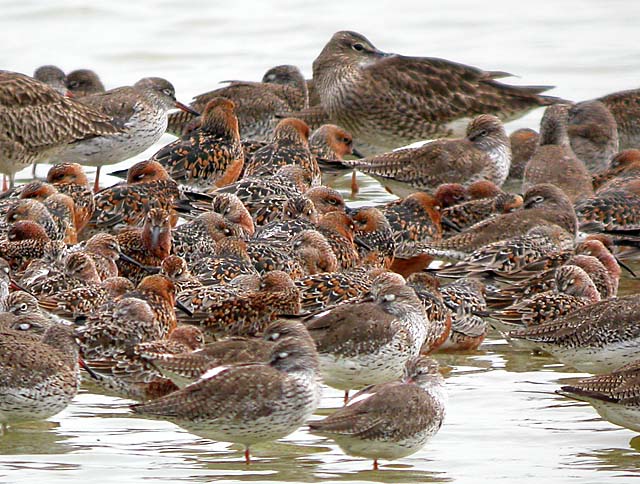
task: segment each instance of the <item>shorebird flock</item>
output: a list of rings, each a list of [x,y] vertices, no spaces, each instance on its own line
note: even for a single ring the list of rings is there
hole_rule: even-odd
[[[443,424],[447,400],[445,380],[433,355],[439,351],[471,351],[480,348],[489,330],[499,333],[515,347],[547,353],[568,366],[594,375],[553,391],[586,402],[611,423],[640,431],[640,294],[617,297],[619,277],[640,246],[640,150],[640,89],[577,102],[546,96],[547,86],[513,86],[498,80],[511,75],[436,58],[410,57],[384,52],[359,33],[344,31],[335,33],[313,62],[313,79],[307,80],[296,66],[282,65],[268,70],[260,82],[238,81],[196,97],[189,106],[179,103],[170,81],[146,77],[132,85],[106,90],[96,73],[83,69],[66,74],[55,66],[38,67],[33,76],[0,70],[0,170],[11,182],[0,197],[0,422],[4,433],[22,421],[47,418],[63,410],[76,395],[81,377],[106,393],[137,400],[130,411],[143,417],[165,419],[206,438],[244,445],[247,465],[251,446],[285,437],[302,426],[337,443],[346,454],[371,459],[398,459],[418,452]],[[393,202],[354,209],[329,184],[336,175],[369,174],[399,198]],[[99,168],[129,159],[151,146],[167,131],[178,138],[127,170],[112,173],[126,180],[101,189]],[[344,405],[322,420],[311,418],[319,404],[324,384],[344,392]],[[522,129],[507,135],[503,123],[538,107],[546,107],[539,129]],[[52,164],[46,179],[15,186],[14,174],[35,163]],[[97,167],[93,188],[81,165]],[[418,147],[406,145],[432,139]]]

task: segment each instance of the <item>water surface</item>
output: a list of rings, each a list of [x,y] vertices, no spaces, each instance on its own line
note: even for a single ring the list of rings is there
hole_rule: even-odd
[[[180,99],[186,100],[226,79],[258,80],[270,66],[286,63],[299,65],[306,75],[311,75],[311,62],[335,30],[350,29],[364,33],[379,49],[407,54],[443,57],[489,69],[509,71],[521,77],[508,79],[515,84],[556,85],[550,94],[573,100],[587,99],[622,89],[638,87],[640,63],[637,46],[640,4],[627,1],[551,1],[527,2],[455,0],[446,2],[398,1],[313,2],[297,0],[263,2],[169,1],[113,1],[109,2],[6,0],[2,3],[0,68],[30,73],[41,64],[56,63],[66,70],[94,67],[108,87],[129,84],[144,76],[159,75],[173,81]],[[445,426],[421,452],[393,463],[384,462],[382,473],[372,473],[370,461],[347,457],[330,441],[310,435],[302,429],[280,442],[255,448],[255,462],[247,469],[240,448],[197,438],[170,423],[131,417],[126,400],[103,396],[86,384],[68,409],[52,419],[15,428],[0,439],[0,482],[232,482],[236,481],[345,482],[481,482],[626,483],[640,476],[640,439],[634,433],[602,421],[592,409],[552,394],[560,385],[582,375],[548,357],[513,351],[498,335],[491,335],[477,353],[437,356],[441,363],[453,369],[447,378],[450,396]],[[361,190],[352,204],[377,203],[392,198],[379,185],[361,176]],[[341,394],[327,388],[318,415],[341,405]],[[537,127],[542,112],[538,110],[508,125],[508,132],[524,126]],[[624,291],[638,291],[637,282],[628,282]],[[167,135],[148,154],[173,138]],[[348,196],[348,179],[338,182]]]

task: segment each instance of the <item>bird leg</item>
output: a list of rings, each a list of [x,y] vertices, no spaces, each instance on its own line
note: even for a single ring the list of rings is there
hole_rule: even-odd
[[[344,405],[346,405],[349,399],[349,390],[345,390],[344,395],[343,401]]]
[[[250,452],[249,447],[245,447],[244,456],[246,465],[250,465],[251,462],[250,457]]]
[[[100,188],[99,187],[99,179],[100,171],[101,167],[99,165],[96,170],[96,173],[94,185],[94,193],[98,192]]]
[[[359,187],[357,181],[357,175],[355,170],[353,170],[351,180],[351,197],[354,198],[357,194],[359,191]]]
[[[378,461],[377,459],[374,459],[373,464],[373,469],[374,471],[378,471],[379,470]]]

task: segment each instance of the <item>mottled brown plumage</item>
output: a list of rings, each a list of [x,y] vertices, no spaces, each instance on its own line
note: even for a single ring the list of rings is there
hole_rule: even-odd
[[[60,163],[51,167],[47,175],[47,182],[52,184],[58,191],[71,197],[74,202],[74,223],[77,233],[81,232],[91,219],[95,208],[95,202],[93,194],[90,188],[88,180],[81,166],[76,163]]]
[[[237,107],[236,112],[242,137],[246,139],[267,140],[270,136],[277,122],[276,114],[292,110],[302,109],[307,106],[307,96],[305,80],[297,67],[284,65],[275,67],[266,71],[262,82],[231,81],[230,85],[196,96],[191,104],[194,109],[202,111],[210,100],[216,97],[224,97],[234,102]],[[168,131],[178,136],[198,125],[199,121],[193,114],[180,112],[169,115]]]
[[[573,153],[567,131],[567,113],[570,106],[558,104],[547,108],[541,121],[539,146],[525,167],[522,188],[524,192],[538,183],[551,183],[562,189],[572,202],[592,196],[593,192],[590,174],[584,163]]]
[[[505,119],[517,117],[538,106],[552,104],[557,99],[538,95],[548,88],[511,86],[496,82],[496,78],[504,76],[504,72],[490,72],[442,59],[410,57],[382,52],[374,47],[368,39],[356,32],[343,31],[335,33],[313,64],[313,83],[320,96],[321,106],[332,122],[348,130],[354,136],[357,146],[369,154],[385,152],[416,141],[455,134],[455,122],[482,114],[493,114]]]
[[[63,96],[47,85],[24,75],[3,70],[0,74],[0,124],[3,128],[0,138],[0,172],[9,175],[12,187],[15,173],[32,163],[43,162],[56,156],[70,144],[105,135],[114,134],[119,131],[111,122],[111,118],[90,107]]]
[[[567,122],[567,131],[573,152],[585,165],[589,171],[593,172],[603,169],[608,165],[610,160],[618,151],[619,142],[616,121],[611,113],[604,104],[598,101],[583,101],[570,107]]]
[[[293,118],[285,118],[279,122],[275,129],[272,142],[254,152],[251,157],[245,164],[244,175],[247,176],[263,174],[273,174],[283,165],[294,165],[299,166],[311,173],[312,179],[312,185],[319,185],[321,181],[321,173],[316,159],[309,149],[309,128],[303,121]]]
[[[178,186],[169,176],[166,171],[159,163],[151,161],[143,161],[134,165],[129,169],[126,183],[117,184],[96,193],[95,198],[96,209],[87,228],[91,230],[106,231],[112,231],[126,225],[140,225],[150,207],[157,207],[172,211],[174,202],[179,196]]]
[[[358,160],[342,161],[345,165],[353,167],[364,173],[381,179],[384,185],[394,182],[400,183],[389,185],[391,191],[402,196],[417,190],[435,190],[441,183],[457,183],[468,184],[477,180],[486,179],[500,185],[506,180],[509,170],[511,155],[509,140],[499,119],[490,115],[480,115],[472,120],[468,125],[465,138],[450,140],[442,139],[425,144],[417,148],[405,148]]]
[[[221,187],[234,182],[240,177],[244,164],[244,155],[240,140],[240,135],[238,129],[238,121],[235,114],[235,104],[230,100],[223,98],[214,98],[206,104],[202,115],[202,119],[199,128],[192,131],[162,148],[150,158],[163,165],[172,179],[179,183],[201,188]]]
[[[615,92],[599,98],[597,100],[603,103],[609,110],[615,119],[617,127],[619,139],[619,149],[626,149],[637,148],[640,144],[640,105],[640,89],[632,89],[628,90]]]
[[[164,258],[170,255],[172,242],[170,217],[167,211],[158,208],[154,208],[148,211],[143,228],[131,228],[118,234],[117,239],[121,252],[137,262],[143,266],[158,267]],[[135,283],[140,282],[148,273],[144,268],[125,260],[119,259],[117,263],[120,275],[129,278]]]

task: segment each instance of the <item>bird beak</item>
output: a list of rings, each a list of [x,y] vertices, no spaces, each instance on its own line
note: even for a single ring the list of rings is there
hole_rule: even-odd
[[[622,262],[618,257],[614,256],[615,259],[619,266],[627,271],[632,277],[637,278],[637,276],[634,272],[627,264]]]
[[[193,316],[193,312],[186,307],[183,303],[176,299],[175,306],[178,309],[188,316],[191,317]]]
[[[200,113],[192,108],[178,101],[175,101],[175,107],[183,111],[187,112],[196,116],[200,116]]]
[[[158,245],[162,231],[162,227],[153,226],[151,229],[151,245],[152,247],[156,247]]]
[[[14,290],[19,290],[30,294],[32,293],[23,286],[15,281],[15,280],[12,279],[10,280],[9,289]]]
[[[457,232],[461,232],[462,230],[459,226],[452,221],[446,217],[442,216],[444,217],[441,217],[441,224],[442,226],[447,227]]]
[[[365,157],[359,150],[358,151],[356,147],[352,148],[352,155],[358,158],[365,158]]]
[[[160,272],[160,267],[147,266],[132,258],[124,253],[120,253],[119,256],[120,259],[131,264],[143,269],[148,272],[152,274],[156,274]]]
[[[92,370],[82,358],[79,358],[78,362],[80,367],[86,371],[93,379],[98,380],[101,378],[96,374],[94,370]]]

